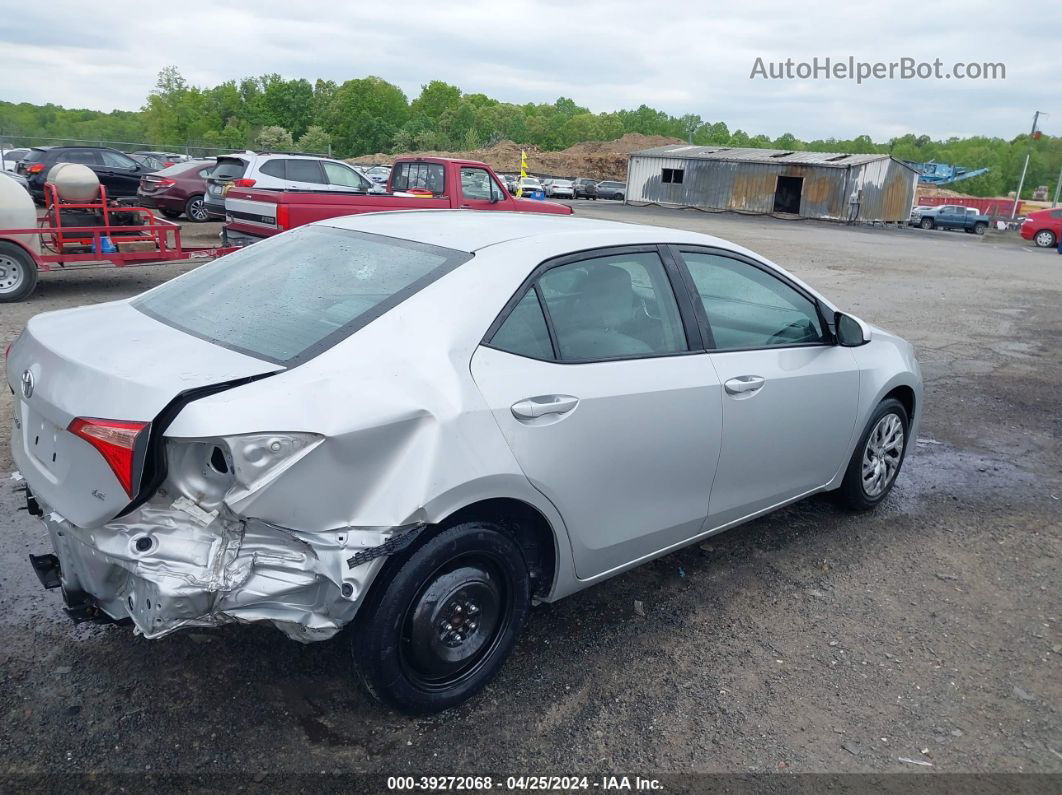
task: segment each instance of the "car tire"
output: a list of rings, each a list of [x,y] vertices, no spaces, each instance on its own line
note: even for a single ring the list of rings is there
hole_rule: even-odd
[[[362,682],[373,698],[410,715],[440,712],[468,700],[492,680],[510,654],[527,615],[530,602],[530,583],[526,561],[517,543],[492,523],[471,521],[445,529],[384,565],[355,620],[351,639],[354,659]]]
[[[934,228],[934,221],[930,218],[922,218],[919,224],[920,228],[925,230],[929,230]]]
[[[0,241],[0,303],[12,303],[24,300],[33,292],[38,280],[38,270],[35,260],[27,251],[15,243]]]
[[[159,213],[168,219],[174,220],[178,219],[181,215],[181,211],[175,211],[171,209],[160,209]]]
[[[189,221],[196,223],[201,223],[209,220],[209,214],[206,209],[203,195],[193,195],[187,201],[185,205],[184,214]]]
[[[881,402],[870,418],[854,450],[841,485],[834,495],[840,504],[853,511],[867,511],[879,505],[890,492],[902,467],[910,440],[908,414],[902,403],[893,397]],[[896,437],[895,432],[898,428],[899,449],[883,450]]]
[[[1035,245],[1042,248],[1053,248],[1056,244],[1055,234],[1049,230],[1041,230],[1036,232],[1033,238]]]

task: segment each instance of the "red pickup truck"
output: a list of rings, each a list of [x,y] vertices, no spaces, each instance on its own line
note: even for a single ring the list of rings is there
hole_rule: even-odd
[[[269,236],[318,220],[361,213],[413,209],[469,209],[473,210],[572,214],[572,208],[562,204],[512,196],[489,166],[481,162],[440,158],[400,158],[393,166],[385,193],[326,190],[317,191],[261,189],[231,186],[225,194],[226,221],[222,233],[224,245],[247,245]]]

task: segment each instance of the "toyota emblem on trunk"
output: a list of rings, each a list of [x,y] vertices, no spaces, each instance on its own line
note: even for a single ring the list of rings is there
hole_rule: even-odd
[[[28,399],[32,396],[34,389],[34,378],[32,372],[28,369],[21,374],[21,390],[24,398]]]

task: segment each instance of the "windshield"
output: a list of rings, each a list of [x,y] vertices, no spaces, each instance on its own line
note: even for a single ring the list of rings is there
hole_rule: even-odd
[[[134,299],[131,305],[157,320],[214,343],[261,359],[288,365],[309,359],[361,328],[472,256],[466,252],[324,226],[304,226],[216,260]]]

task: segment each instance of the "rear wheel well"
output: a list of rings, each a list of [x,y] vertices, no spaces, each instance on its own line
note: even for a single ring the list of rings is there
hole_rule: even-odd
[[[913,419],[915,408],[915,394],[913,389],[908,386],[898,386],[883,397],[883,400],[894,398],[900,401],[904,407],[907,414],[909,423]]]
[[[437,524],[435,529],[444,529],[464,522],[475,521],[486,521],[496,525],[518,542],[528,565],[532,595],[538,597],[546,596],[551,589],[556,569],[556,549],[553,531],[549,522],[537,509],[522,501],[510,498],[495,498],[473,503],[460,509]]]

